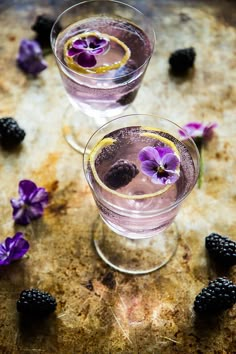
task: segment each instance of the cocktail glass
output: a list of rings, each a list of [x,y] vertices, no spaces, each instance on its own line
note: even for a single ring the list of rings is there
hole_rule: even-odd
[[[194,142],[181,127],[170,121],[156,116],[143,114],[133,114],[117,118],[104,125],[93,134],[86,146],[84,156],[84,172],[100,214],[94,226],[93,239],[97,252],[104,261],[112,267],[119,271],[132,274],[144,274],[155,270],[166,264],[174,254],[177,246],[178,234],[174,220],[184,200],[195,186],[199,172],[199,155],[198,150]]]
[[[155,41],[155,35],[150,19],[132,6],[118,1],[104,0],[97,1],[92,0],[79,3],[69,8],[58,17],[51,31],[51,44],[56,60],[65,90],[71,103],[65,111],[63,126],[63,133],[68,143],[79,152],[83,152],[86,143],[93,132],[113,117],[120,115],[134,100],[153,52]]]

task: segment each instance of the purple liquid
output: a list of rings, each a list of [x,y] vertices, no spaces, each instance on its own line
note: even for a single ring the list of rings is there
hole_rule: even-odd
[[[161,231],[171,224],[177,213],[179,205],[178,202],[192,187],[195,182],[196,176],[196,172],[192,158],[185,144],[167,133],[161,132],[160,134],[174,143],[180,155],[180,176],[176,183],[172,185],[168,190],[157,196],[148,198],[144,196],[144,199],[128,199],[122,198],[105,190],[96,182],[89,165],[87,171],[87,176],[93,188],[95,200],[98,206],[102,218],[115,232],[127,237],[134,238],[140,238],[149,237]],[[139,151],[146,146],[164,146],[162,141],[148,137],[141,136],[139,127],[131,127],[118,130],[108,135],[117,141],[113,145],[103,148],[96,158],[95,167],[100,178],[104,183],[104,177],[110,166],[120,159],[126,159],[134,163],[140,172],[129,184],[124,187],[118,189],[117,192],[130,196],[154,193],[163,188],[162,185],[153,184],[150,177],[144,175],[141,171],[141,165],[138,156]],[[167,209],[161,213],[160,212],[163,208]]]
[[[98,117],[112,117],[121,113],[134,99],[136,95],[152,52],[150,41],[144,32],[133,24],[118,19],[93,17],[92,18],[75,23],[67,28],[59,34],[56,43],[56,53],[60,61],[63,65],[59,64],[60,71],[64,86],[71,102],[74,106],[79,107],[86,113]],[[70,38],[75,35],[86,32],[93,32],[97,31],[117,38],[127,45],[131,52],[131,56],[127,63],[120,68],[111,70],[101,74],[80,74],[68,69],[63,57],[63,51],[65,42]],[[97,56],[98,65],[110,64],[120,60],[124,54],[120,46],[116,42],[112,42],[111,48],[106,55]]]

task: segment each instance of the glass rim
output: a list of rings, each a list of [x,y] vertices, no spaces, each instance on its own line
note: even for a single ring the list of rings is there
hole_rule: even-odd
[[[83,167],[84,175],[89,185],[95,196],[96,196],[96,193],[86,174],[86,166],[89,154],[86,154],[86,150],[88,150],[88,146],[93,138],[102,130],[112,123],[119,120],[123,119],[127,119],[130,117],[139,117],[144,116],[159,119],[167,122],[173,125],[179,130],[183,131],[187,139],[190,141],[194,148],[196,153],[197,162],[195,167],[196,169],[195,179],[194,180],[191,187],[187,192],[182,195],[182,197],[166,207],[162,208],[145,211],[140,211],[128,209],[115,205],[111,203],[101,196],[99,197],[99,201],[105,205],[111,207],[115,210],[119,211],[120,213],[125,212],[123,215],[127,215],[127,210],[129,210],[129,213],[133,215],[142,216],[147,215],[145,216],[159,215],[169,211],[173,209],[179,205],[190,193],[193,189],[196,184],[199,175],[200,163],[200,154],[195,142],[185,129],[174,122],[166,118],[153,114],[137,113],[133,113],[135,114],[124,115],[111,120],[103,125],[94,132],[89,139],[84,149],[83,158]],[[156,198],[161,197],[161,194],[154,197],[149,198]],[[145,197],[141,199],[146,199],[150,197]],[[126,127],[129,127],[128,123]],[[111,194],[113,194],[111,189]],[[116,197],[119,198],[119,196]]]
[[[111,81],[115,78],[103,78],[96,76],[92,76],[88,77],[89,74],[86,74],[80,73],[70,68],[62,62],[62,61],[58,56],[55,50],[55,47],[54,42],[56,42],[56,37],[54,41],[54,38],[53,33],[56,26],[60,21],[60,20],[64,14],[76,7],[79,6],[86,4],[99,2],[116,3],[120,5],[123,5],[133,10],[146,18],[150,24],[150,28],[152,29],[153,39],[152,44],[151,51],[150,55],[146,58],[145,62],[133,71],[130,71],[128,75],[130,75],[136,72],[146,65],[150,60],[153,54],[155,48],[156,38],[154,27],[151,22],[153,22],[151,18],[150,19],[143,13],[138,9],[131,5],[130,5],[118,0],[85,0],[85,1],[75,4],[64,10],[56,19],[51,29],[50,34],[50,42],[53,53],[56,59],[60,64],[65,69],[72,73],[82,77],[84,77],[90,80],[94,80],[95,79],[99,81]],[[117,79],[120,79],[126,76],[128,74],[125,74],[117,76]]]

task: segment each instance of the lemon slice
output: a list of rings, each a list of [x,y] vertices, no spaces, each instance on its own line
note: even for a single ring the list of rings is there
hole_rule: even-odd
[[[90,164],[93,175],[93,176],[98,184],[105,190],[121,198],[134,200],[155,197],[162,194],[168,190],[172,185],[173,184],[169,184],[165,186],[165,187],[158,191],[153,193],[140,195],[127,195],[123,194],[111,189],[103,183],[98,174],[96,170],[95,165],[96,158],[101,150],[106,147],[109,146],[113,145],[116,141],[115,139],[109,138],[105,138],[102,140],[94,146],[88,157],[88,161]],[[145,136],[153,138],[163,142],[164,143],[168,146],[175,151],[176,154],[180,160],[179,153],[174,143],[166,138],[163,137],[158,134],[145,132],[146,133],[141,133],[142,136]],[[162,132],[162,131],[158,129],[148,128],[149,129],[153,131],[153,130],[157,131]],[[141,130],[147,129],[142,127]]]
[[[157,139],[162,142],[166,145],[170,147],[175,153],[176,155],[179,159],[180,161],[180,155],[178,150],[175,144],[170,140],[166,138],[159,134],[158,135],[154,133],[150,132],[145,132],[140,134],[142,136],[150,137],[156,139]],[[142,130],[144,131],[148,130],[152,131],[156,131],[158,134],[158,132],[163,133],[169,134],[169,133],[163,130],[157,128],[147,127],[141,127],[141,132]]]
[[[123,42],[117,38],[116,37],[105,34],[94,32],[87,32],[72,37],[65,43],[64,48],[64,59],[68,67],[72,69],[77,72],[85,74],[89,74],[93,73],[97,74],[104,73],[111,70],[118,69],[122,66],[126,64],[126,63],[129,59],[131,54],[129,47]],[[113,41],[115,42],[122,47],[124,51],[124,55],[120,61],[115,62],[111,64],[110,65],[106,64],[102,66],[91,68],[85,68],[76,63],[73,59],[73,57],[68,57],[67,53],[72,44],[75,40],[85,38],[89,36],[94,36],[101,37],[109,39],[109,41]]]

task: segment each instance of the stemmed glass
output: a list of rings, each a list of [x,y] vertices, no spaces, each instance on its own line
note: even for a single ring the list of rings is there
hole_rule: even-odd
[[[133,274],[144,274],[156,270],[168,262],[176,250],[178,236],[174,220],[183,201],[195,186],[199,172],[199,155],[198,150],[194,142],[181,127],[170,121],[153,115],[139,114],[132,114],[114,119],[104,125],[93,134],[86,146],[84,154],[84,172],[100,214],[94,226],[93,237],[96,250],[102,259],[113,268],[122,272]]]
[[[122,114],[135,99],[154,49],[155,35],[150,19],[132,6],[118,1],[108,0],[92,0],[79,3],[65,10],[57,19],[51,31],[51,44],[61,76],[63,84],[71,104],[65,111],[63,127],[64,135],[69,144],[79,152],[83,152],[86,143],[93,132],[110,119]]]

